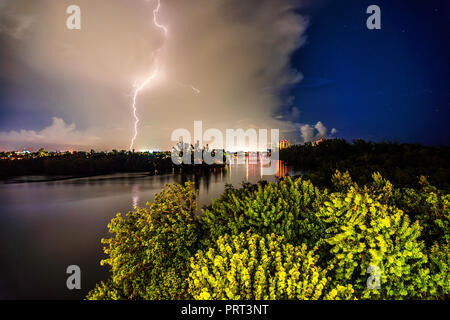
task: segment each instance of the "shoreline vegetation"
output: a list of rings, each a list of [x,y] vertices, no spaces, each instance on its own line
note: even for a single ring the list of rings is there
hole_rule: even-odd
[[[316,144],[308,143],[301,145],[296,145],[280,150],[280,159],[286,163],[295,171],[302,171],[302,177],[312,180],[318,186],[331,187],[331,177],[336,170],[343,172],[348,171],[355,181],[360,184],[369,183],[372,172],[379,172],[390,181],[398,186],[407,186],[418,187],[419,176],[425,176],[430,183],[440,189],[450,190],[450,146],[425,146],[417,144],[400,144],[396,142],[380,142],[376,143],[362,140],[355,140],[351,143],[341,139],[328,139]],[[150,175],[164,174],[176,172],[199,172],[224,166],[224,164],[210,165],[176,165],[171,162],[170,152],[134,152],[114,150],[110,152],[78,152],[49,152],[42,149],[34,153],[24,152],[0,152],[0,181],[8,183],[35,182],[46,182],[89,177],[108,174],[121,173],[140,173]],[[16,180],[25,176],[32,178],[37,176],[46,177],[42,179]]]
[[[36,153],[21,154],[20,157],[3,154],[0,160],[0,181],[4,183],[47,182],[98,176],[107,174],[122,173],[140,173],[149,176],[163,174],[184,172],[187,173],[208,171],[212,169],[225,166],[220,164],[210,165],[205,164],[177,165],[173,164],[170,152],[129,152],[125,151],[101,152],[75,152],[51,153],[44,150]],[[42,177],[42,179],[32,179],[34,177]],[[20,179],[24,177],[27,179]]]
[[[348,172],[357,183],[363,185],[371,182],[373,172],[378,172],[396,186],[406,186],[420,188],[419,176],[425,176],[432,186],[445,190],[450,191],[450,146],[426,146],[418,144],[414,144],[391,142],[373,142],[362,140],[354,140],[350,143],[343,139],[328,139],[316,144],[308,143],[301,145],[295,145],[280,151],[280,158],[295,169],[300,169],[306,174],[302,177],[309,179],[316,185],[322,187],[332,187],[331,178],[335,171]]]
[[[309,144],[291,147],[281,152],[281,159],[308,172],[303,178],[286,177],[275,183],[244,184],[238,189],[228,185],[220,197],[201,209],[201,215],[197,214],[197,192],[192,183],[167,185],[146,207],[138,208],[123,215],[119,213],[107,226],[112,237],[102,240],[106,257],[100,264],[110,267],[110,278],[99,283],[87,294],[87,299],[97,300],[126,299],[138,300],[219,299],[241,300],[268,299],[334,300],[341,299],[415,299],[448,300],[450,296],[450,195],[448,191],[448,147],[426,147],[415,145],[357,142],[351,145],[341,140],[332,140],[316,146]],[[347,171],[338,171],[337,167],[348,167]],[[433,180],[439,187],[433,186],[428,179]],[[359,173],[354,177],[348,172]]]

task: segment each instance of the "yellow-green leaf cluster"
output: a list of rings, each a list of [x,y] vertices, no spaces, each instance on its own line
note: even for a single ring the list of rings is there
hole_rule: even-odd
[[[322,297],[327,283],[324,270],[316,265],[318,257],[312,251],[308,251],[306,245],[294,246],[286,242],[283,237],[273,234],[262,236],[249,232],[236,235],[224,235],[217,240],[216,247],[205,251],[199,251],[191,259],[191,272],[189,276],[189,291],[195,299],[230,299],[234,300],[247,299],[318,299]]]

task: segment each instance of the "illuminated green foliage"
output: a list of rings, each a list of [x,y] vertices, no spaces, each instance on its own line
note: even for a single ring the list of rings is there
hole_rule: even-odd
[[[398,298],[415,295],[420,289],[415,283],[419,268],[426,262],[423,243],[417,240],[421,229],[418,222],[411,224],[408,217],[399,209],[380,204],[369,195],[352,189],[347,193],[332,193],[318,213],[327,225],[324,237],[321,241],[323,258],[327,261],[332,279],[341,284],[352,284],[360,298],[374,298],[379,296],[385,298]],[[375,266],[381,269],[381,290],[370,290],[366,284],[366,271],[369,266]]]
[[[450,292],[444,282],[444,278],[448,278],[448,246],[443,246],[439,249],[432,249],[429,257],[424,242],[435,240],[446,244],[448,240],[448,205],[447,195],[441,194],[427,183],[422,176],[421,183],[426,187],[419,191],[403,188],[398,190],[378,173],[372,175],[373,182],[362,188],[353,182],[348,173],[335,172],[332,179],[336,192],[331,194],[320,210],[319,214],[327,225],[326,234],[321,241],[322,246],[321,255],[329,264],[329,275],[341,284],[350,283],[354,286],[358,296],[362,298],[383,298],[388,299],[441,297]],[[369,290],[363,276],[371,265],[381,269],[381,290]],[[447,222],[443,224],[436,218],[440,218]],[[410,221],[410,216],[406,213],[412,214],[413,222]]]
[[[429,290],[426,296],[428,298],[448,299],[448,295],[450,294],[450,250],[448,242],[447,243],[440,245],[436,243],[432,246],[429,253],[430,267],[430,280]]]
[[[311,182],[300,179],[294,180],[288,177],[278,183],[260,184],[255,188],[244,188],[240,190],[228,190],[217,200],[213,200],[213,204],[202,211],[202,224],[207,230],[209,234],[209,239],[216,239],[222,235],[227,234],[235,235],[250,230],[254,233],[263,235],[273,233],[284,236],[286,240],[296,244],[305,242],[312,248],[324,229],[321,221],[317,219],[315,213],[326,195],[313,186]]]
[[[416,219],[424,229],[422,233],[422,238],[430,245],[436,241],[444,243],[450,242],[450,194],[447,194],[430,185],[425,177],[420,177],[420,189],[416,190],[411,188],[397,189],[395,195],[395,205],[405,211],[412,219]]]
[[[191,182],[184,186],[175,184],[155,195],[154,201],[145,208],[138,208],[134,211],[127,213],[124,219],[119,213],[108,226],[110,233],[114,234],[113,238],[101,240],[105,244],[104,251],[109,257],[100,263],[110,265],[112,274],[108,282],[99,284],[89,295],[89,299],[121,298],[132,299],[180,299],[185,297],[187,287],[188,263],[190,256],[197,250],[198,226],[196,215],[196,193]]]
[[[236,236],[224,235],[218,239],[215,248],[210,248],[207,252],[199,251],[191,260],[191,271],[189,279],[189,291],[195,299],[230,299],[234,300],[247,299],[318,299],[324,296],[324,290],[327,284],[326,272],[316,265],[318,257],[312,251],[308,251],[306,245],[294,246],[284,241],[283,237],[273,234],[261,236],[247,232]],[[338,293],[338,289],[331,294],[334,298]],[[339,295],[344,291],[339,287]]]

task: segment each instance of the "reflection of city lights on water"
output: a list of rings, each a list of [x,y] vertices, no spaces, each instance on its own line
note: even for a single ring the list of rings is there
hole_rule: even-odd
[[[231,180],[232,172],[235,170],[237,176],[241,172],[242,176],[245,175],[245,181],[254,181],[271,179],[269,175],[264,179],[264,172],[265,168],[269,168],[270,166],[274,165],[276,170],[275,175],[276,178],[283,178],[288,176],[288,170],[286,162],[279,160],[273,160],[268,163],[264,159],[262,155],[258,154],[247,154],[241,158],[243,162],[239,162],[239,158],[237,157],[234,158],[235,161],[230,161],[225,167],[225,173],[227,178]]]
[[[137,185],[133,185],[132,188],[131,192],[132,194],[132,204],[133,208],[137,206],[139,201],[139,185],[135,184]]]
[[[248,170],[249,164],[248,157],[246,157],[246,181],[248,181],[248,174],[249,176]]]
[[[284,177],[288,176],[287,167],[286,163],[284,161],[278,160],[276,166],[276,177],[280,178],[284,178]]]

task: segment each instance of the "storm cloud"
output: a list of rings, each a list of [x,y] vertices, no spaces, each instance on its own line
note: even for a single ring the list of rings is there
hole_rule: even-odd
[[[82,149],[127,149],[133,133],[134,121],[131,108],[133,85],[146,78],[157,64],[161,71],[156,79],[143,89],[137,99],[138,133],[135,145],[137,149],[167,149],[173,144],[170,140],[171,132],[178,127],[192,130],[194,120],[202,120],[204,128],[217,128],[224,131],[228,128],[279,128],[285,135],[305,133],[297,124],[276,117],[281,102],[279,91],[302,80],[301,72],[291,69],[289,62],[292,53],[304,43],[308,20],[297,13],[303,3],[289,0],[162,0],[157,22],[168,28],[167,36],[154,24],[152,12],[158,1],[133,0],[79,0],[75,1],[45,0],[33,2],[26,0],[8,0],[0,5],[1,79],[10,89],[1,96],[2,108],[14,106],[18,113],[49,119],[30,128],[0,129],[0,148],[47,147],[46,140],[62,148],[75,145]],[[68,30],[65,23],[68,16],[65,9],[74,3],[81,8],[81,30]],[[315,128],[322,136],[323,128],[318,123]],[[41,138],[51,132],[52,140]],[[301,105],[295,112],[300,115]]]

